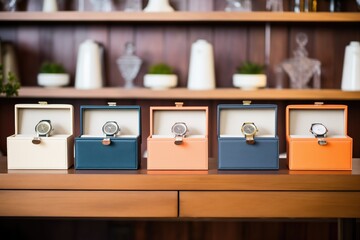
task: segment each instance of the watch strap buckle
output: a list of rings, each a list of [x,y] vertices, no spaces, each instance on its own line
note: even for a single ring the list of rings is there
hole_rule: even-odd
[[[174,144],[177,145],[181,145],[183,142],[183,136],[175,136],[175,139]]]
[[[325,138],[318,138],[318,143],[320,146],[324,146],[327,145],[327,142]]]
[[[41,138],[39,137],[35,137],[32,139],[32,143],[37,145],[41,143]]]

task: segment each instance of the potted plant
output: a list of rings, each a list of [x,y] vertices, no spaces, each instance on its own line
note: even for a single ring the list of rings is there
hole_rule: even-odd
[[[177,85],[177,81],[178,81],[177,75],[174,74],[172,69],[169,65],[162,63],[161,63],[150,66],[148,73],[149,74],[145,74],[144,79],[144,86],[147,87],[154,89],[165,89],[169,88],[174,87]]]
[[[58,87],[65,86],[69,84],[70,78],[69,74],[65,71],[64,67],[60,64],[52,62],[45,62],[41,65],[40,72],[38,75],[38,83],[40,86],[49,87]]]
[[[239,87],[243,89],[249,90],[253,89],[262,88],[266,86],[267,77],[266,76],[263,72],[264,72],[264,66],[251,62],[244,62],[242,65],[237,68],[237,73],[233,75],[233,84],[235,87]]]
[[[7,79],[6,81],[4,72],[3,67],[0,63],[0,94],[5,93],[6,97],[10,97],[14,95],[17,96],[18,96],[18,90],[20,87],[20,83],[12,72],[8,72]]]

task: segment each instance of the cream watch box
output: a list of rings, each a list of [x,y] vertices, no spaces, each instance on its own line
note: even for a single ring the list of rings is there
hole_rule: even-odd
[[[148,154],[147,165],[147,169],[152,170],[208,170],[208,107],[187,107],[180,103],[176,103],[176,106],[170,107],[150,107],[150,135],[147,140]],[[185,131],[185,136],[180,135]]]
[[[45,101],[38,104],[15,104],[15,134],[7,138],[8,169],[68,169],[73,163],[74,150],[73,145],[73,106],[66,104],[47,104]],[[40,125],[45,122],[46,125],[50,124],[51,128],[48,134],[43,133]],[[36,126],[39,133],[36,132]]]

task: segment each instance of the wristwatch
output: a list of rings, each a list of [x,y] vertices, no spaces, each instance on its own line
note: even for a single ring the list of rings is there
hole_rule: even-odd
[[[255,142],[254,137],[258,131],[257,127],[256,126],[253,122],[246,122],[242,124],[241,130],[245,137],[247,145],[248,144],[254,144]]]
[[[103,125],[102,129],[103,133],[108,137],[112,136],[116,136],[120,131],[120,129],[116,121],[108,121]]]
[[[116,121],[108,121],[103,125],[102,130],[106,137],[102,140],[102,144],[105,145],[110,145],[111,142],[110,137],[114,137],[120,132],[120,128]]]
[[[175,139],[174,144],[179,145],[181,145],[183,143],[183,139],[188,131],[187,125],[183,122],[177,122],[172,126],[171,131],[175,136]]]
[[[37,123],[35,127],[35,131],[37,135],[37,136],[33,138],[32,143],[35,144],[40,144],[41,142],[41,138],[39,137],[49,137],[52,130],[53,130],[52,125],[50,120],[42,120]]]
[[[327,137],[328,129],[323,125],[325,124],[319,123],[312,123],[309,131],[317,138],[318,138],[318,144],[322,146],[327,144],[327,141],[324,139]]]

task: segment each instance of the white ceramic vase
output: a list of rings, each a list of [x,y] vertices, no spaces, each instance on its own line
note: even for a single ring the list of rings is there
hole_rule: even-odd
[[[144,10],[146,12],[172,12],[175,10],[170,6],[169,1],[170,0],[149,0],[148,4],[147,5]]]
[[[211,44],[205,40],[200,39],[193,43],[191,49],[190,63],[189,70],[187,88],[195,90],[206,90],[215,88],[215,76],[214,61],[214,57],[213,48]]]
[[[54,12],[58,10],[57,1],[58,0],[43,0],[43,12]]]
[[[80,46],[78,52],[77,65],[76,69],[75,88],[80,89],[94,89],[101,88],[103,85],[102,73],[101,56],[101,50],[98,44],[92,40],[85,40]]]
[[[343,68],[342,79],[341,89],[345,91],[360,91],[360,42],[354,41],[352,41],[347,47],[346,45],[344,60]]]

